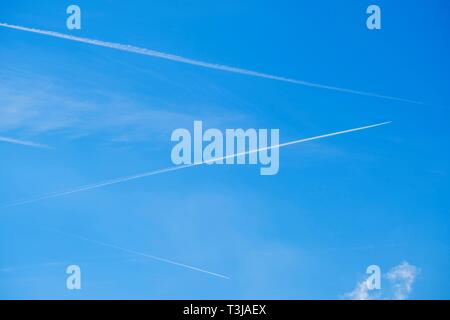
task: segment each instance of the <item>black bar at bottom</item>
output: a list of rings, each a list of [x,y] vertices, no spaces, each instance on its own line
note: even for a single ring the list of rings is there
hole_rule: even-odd
[[[432,300],[422,301],[358,301],[280,300],[109,300],[65,301],[61,300],[53,301],[0,301],[0,308],[5,314],[10,307],[15,316],[23,312],[32,312],[36,315],[42,312],[47,315],[56,314],[84,319],[97,313],[103,316],[110,314],[119,319],[130,319],[130,315],[139,315],[139,319],[252,319],[256,320],[263,319],[295,319],[308,318],[312,315],[316,316],[334,314],[354,314],[386,317],[398,312],[403,316],[410,313],[415,315],[419,312],[435,313],[445,315],[450,306],[449,301],[436,301]]]

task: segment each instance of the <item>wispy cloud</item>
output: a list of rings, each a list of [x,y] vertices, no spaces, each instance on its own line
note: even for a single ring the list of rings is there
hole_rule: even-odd
[[[101,90],[81,81],[82,90],[73,88],[68,80],[49,77],[42,78],[31,72],[21,77],[13,73],[0,75],[0,136],[12,136],[18,134],[36,139],[43,135],[73,140],[96,135],[100,136],[102,141],[117,143],[130,143],[148,141],[167,141],[167,137],[173,129],[190,125],[201,115],[211,126],[221,127],[225,122],[248,121],[250,117],[239,110],[228,108],[219,98],[207,103],[203,100],[192,99],[180,105],[177,98],[169,98],[164,100],[159,97],[112,92],[105,90]],[[39,87],[35,86],[35,82],[39,82]],[[210,112],[214,107],[216,112]]]
[[[402,300],[407,299],[408,295],[412,290],[413,284],[417,276],[421,272],[418,268],[412,265],[405,261],[401,264],[393,268],[388,272],[386,276],[393,284],[393,291],[394,299],[398,300]]]
[[[164,59],[186,64],[195,65],[201,67],[250,76],[291,83],[299,85],[335,91],[350,94],[367,96],[384,99],[415,104],[424,104],[423,102],[397,97],[339,87],[310,82],[301,80],[278,76],[260,72],[225,65],[206,62],[176,55],[124,44],[109,42],[87,38],[79,37],[67,34],[15,25],[11,25],[6,23],[0,23],[1,27],[24,31],[83,43],[124,51],[157,58]]]
[[[369,293],[369,290],[365,280],[363,281],[358,282],[353,291],[352,291],[348,293],[344,294],[344,297],[351,300],[373,300],[373,299]]]
[[[8,137],[0,136],[0,142],[4,142],[7,143],[20,145],[37,148],[50,149],[51,147],[47,145],[43,144],[41,144],[29,141],[21,140],[13,138]]]
[[[403,300],[407,299],[413,288],[413,284],[420,272],[419,268],[405,261],[399,265],[394,267],[382,277],[388,280],[387,285],[382,283],[382,289],[378,290],[369,290],[365,279],[357,283],[353,291],[352,291],[343,295],[346,299],[357,300],[365,300],[386,299]]]

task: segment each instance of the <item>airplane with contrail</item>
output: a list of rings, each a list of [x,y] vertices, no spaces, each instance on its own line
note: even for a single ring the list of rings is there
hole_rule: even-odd
[[[109,48],[138,54],[197,66],[212,69],[233,73],[262,78],[290,83],[310,87],[335,91],[343,93],[366,96],[383,99],[401,102],[422,105],[426,103],[409,99],[356,90],[316,83],[300,80],[279,76],[226,65],[211,63],[162,52],[150,49],[142,48],[134,46],[98,40],[70,35],[57,32],[32,28],[4,23],[0,23],[0,27],[24,31],[48,36],[58,38]]]
[[[12,207],[36,202],[48,199],[59,197],[103,187],[142,178],[179,170],[191,167],[197,166],[231,158],[255,153],[272,149],[285,147],[291,145],[322,139],[349,133],[359,131],[365,130],[389,124],[392,122],[390,121],[379,123],[335,132],[301,139],[256,149],[215,158],[200,162],[195,162],[191,164],[181,165],[144,173],[118,178],[83,186],[66,191],[60,192],[56,192],[28,199],[14,202],[3,206],[4,207]]]

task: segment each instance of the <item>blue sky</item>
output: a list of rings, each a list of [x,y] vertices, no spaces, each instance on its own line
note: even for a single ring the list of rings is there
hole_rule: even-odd
[[[384,273],[406,261],[420,270],[407,297],[414,299],[446,299],[450,298],[449,138],[450,77],[449,4],[445,0],[375,1],[382,9],[382,30],[370,32],[366,27],[368,1],[157,1],[54,1],[36,2],[17,0],[0,3],[0,22],[142,47],[196,59],[317,83],[421,101],[421,105],[331,91],[214,70],[0,27],[0,136],[51,146],[42,148],[0,141],[0,200],[2,204],[110,179],[172,166],[170,134],[176,128],[192,128],[193,120],[202,120],[205,127],[230,128],[279,128],[281,142],[392,120],[391,125],[280,149],[280,172],[274,176],[260,176],[257,166],[208,166],[191,168],[20,206],[0,208],[0,299],[46,298],[161,298],[214,299],[233,298],[340,299],[364,278],[367,265],[378,264]],[[227,275],[227,280],[76,238],[68,233]],[[82,291],[67,291],[65,267],[70,264],[82,267]],[[82,7],[82,30],[66,30],[66,7],[72,3]],[[382,283],[385,296],[390,296],[387,276]]]

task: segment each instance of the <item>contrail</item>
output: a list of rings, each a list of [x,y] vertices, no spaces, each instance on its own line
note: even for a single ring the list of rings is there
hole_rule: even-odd
[[[107,186],[124,182],[137,179],[183,169],[226,159],[273,149],[310,141],[317,140],[339,135],[373,128],[391,123],[390,121],[370,125],[341,131],[326,134],[287,142],[280,144],[238,153],[212,159],[205,161],[189,164],[170,167],[154,171],[118,178],[83,186],[70,190],[62,192],[56,192],[25,200],[18,201],[8,204],[2,207],[10,207],[17,206],[63,196]]]
[[[192,65],[234,73],[280,81],[311,87],[335,91],[345,93],[372,97],[397,101],[400,102],[424,105],[423,102],[397,97],[362,91],[321,84],[279,76],[259,72],[220,64],[211,63],[162,52],[133,46],[81,37],[74,36],[57,32],[37,29],[22,26],[12,25],[5,23],[0,23],[1,27],[30,32],[83,43],[124,51],[164,59]]]
[[[129,249],[119,246],[113,244],[107,243],[100,241],[91,239],[81,236],[65,232],[62,232],[58,230],[48,229],[52,231],[68,237],[74,238],[95,244],[113,249],[127,253],[140,256],[151,259],[170,264],[189,269],[195,271],[203,273],[217,277],[230,280],[230,278],[224,275],[217,273],[212,272],[199,268],[167,259]]]
[[[48,146],[43,144],[40,144],[28,141],[21,140],[13,138],[0,136],[0,142],[4,142],[8,143],[22,145],[37,148],[42,148],[49,149],[52,148]]]

